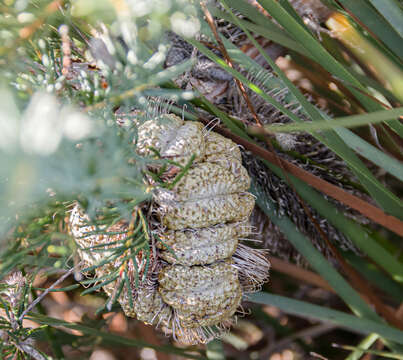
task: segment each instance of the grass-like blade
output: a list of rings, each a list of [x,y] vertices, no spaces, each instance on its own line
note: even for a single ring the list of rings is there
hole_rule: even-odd
[[[256,201],[258,205],[274,224],[278,226],[281,231],[292,244],[297,249],[299,253],[303,255],[315,270],[332,286],[335,291],[358,317],[373,321],[382,325],[383,321],[377,314],[360,296],[350,285],[324,257],[311,243],[304,235],[299,232],[289,218],[285,216],[279,216],[276,211],[276,206],[261,190],[253,181],[250,191],[256,195]],[[389,340],[395,340],[395,337],[391,338],[386,338],[389,347],[395,351],[401,351],[402,346],[393,342],[389,342]],[[378,332],[374,330],[366,332]],[[390,328],[393,330],[400,331],[394,328]],[[403,337],[400,341],[402,343]]]
[[[393,14],[393,25],[395,24],[395,19],[399,24],[398,29],[388,23],[390,20],[390,11],[393,11],[391,5],[392,1],[387,1],[387,5],[388,9],[381,5],[381,3],[386,3],[386,1],[360,0],[356,0],[352,1],[348,0],[338,0],[342,5],[352,13],[378,37],[389,49],[402,59],[403,59],[403,48],[401,45],[402,37],[398,35],[401,30],[402,24],[401,10]],[[383,10],[378,13],[369,3],[370,1],[372,4],[377,3],[379,8],[382,6]],[[387,14],[383,13],[386,9]]]
[[[380,337],[376,334],[370,334],[359,343],[358,347],[361,349],[367,349],[371,347],[376,340]],[[344,360],[359,360],[364,354],[365,353],[361,350],[355,350]]]
[[[381,151],[354,133],[347,129],[338,129],[344,142],[352,149],[360,155],[364,157],[399,179],[403,181],[402,166],[400,162]],[[233,60],[241,64],[248,72],[260,74],[260,78],[264,79],[264,85],[268,88],[273,89],[281,89],[285,87],[284,82],[280,79],[274,76],[270,77],[268,71],[262,67],[246,55],[227,40],[223,39],[228,52]],[[368,117],[368,120],[375,119],[378,114],[385,114],[384,119],[390,116],[384,112],[393,111],[393,116],[397,115],[401,115],[401,111],[393,109],[391,110],[383,110],[363,115],[354,115],[353,120],[360,116],[360,122]],[[323,119],[316,122],[307,124],[302,122],[281,125],[281,130],[294,127],[314,126],[318,123],[324,124]],[[325,121],[327,125],[333,127],[333,121],[340,121],[334,118],[332,121]],[[289,93],[290,101],[295,101],[294,95]],[[269,131],[276,130],[276,125],[273,125],[273,129],[270,125]],[[351,118],[347,116],[345,119]],[[280,131],[280,126],[277,127]]]
[[[364,317],[377,321],[381,321],[377,315],[362,299],[348,283],[330,264],[319,251],[315,249],[311,242],[302,234],[298,231],[293,223],[287,217],[278,215],[275,210],[275,205],[254,182],[252,182],[251,191],[256,197],[257,204],[273,223],[279,227],[281,231],[298,251],[307,259],[311,265],[333,288],[344,301],[348,304],[351,309],[357,316]]]
[[[55,327],[63,327],[76,330],[81,332],[85,335],[91,336],[95,336],[107,344],[118,344],[126,346],[130,346],[143,348],[146,347],[165,353],[175,354],[190,359],[202,360],[207,358],[195,354],[185,349],[180,349],[170,345],[158,346],[150,344],[143,340],[128,338],[111,333],[102,331],[94,328],[76,323],[68,322],[43,315],[36,313],[31,313],[26,317],[40,324],[44,324]]]
[[[316,210],[319,214],[325,218],[340,231],[350,238],[353,243],[382,267],[397,281],[403,282],[403,265],[390,253],[384,248],[365,230],[358,224],[345,216],[316,191],[302,181],[289,174],[288,178],[291,180],[294,186],[301,197]],[[248,135],[232,122],[230,118],[223,112],[216,108],[213,104],[208,104],[209,108],[217,116],[236,134],[248,140],[253,142]],[[283,172],[279,167],[264,160],[265,165],[278,176],[284,180],[286,180]]]
[[[314,56],[317,63],[337,77],[342,79],[348,84],[352,84],[354,87],[347,85],[349,89],[368,111],[375,111],[381,109],[380,105],[372,99],[364,95],[355,88],[365,90],[360,82],[341,64],[303,27],[289,14],[285,11],[283,7],[273,0],[259,0],[260,5],[277,21],[283,26],[294,39],[299,42]]]
[[[391,110],[382,110],[370,113],[359,115],[355,115],[338,118],[333,118],[332,121],[320,120],[315,122],[303,123],[296,123],[280,125],[268,125],[264,127],[271,132],[286,132],[305,131],[309,132],[321,130],[326,130],[333,129],[337,127],[343,127],[350,128],[381,122],[395,118],[403,115],[403,107],[399,107]]]
[[[403,181],[403,166],[401,162],[381,151],[371,144],[364,140],[353,132],[347,129],[341,128],[343,129],[338,129],[347,145],[349,146],[359,154],[365,158],[369,160],[400,180]]]
[[[333,151],[346,161],[349,166],[378,203],[387,211],[398,218],[402,218],[403,210],[403,205],[401,201],[375,178],[362,162],[351,149],[347,147],[340,137],[331,131],[325,131],[322,136],[314,132],[311,134],[328,146]],[[300,118],[285,108],[261,89],[238,72],[229,67],[225,62],[200,43],[193,40],[188,40],[192,45],[196,47],[204,54],[239,80],[253,91],[286,115],[296,122],[303,122]],[[235,16],[233,16],[235,23],[243,29],[257,48],[276,72],[290,91],[301,105],[312,120],[317,121],[323,119],[331,120],[328,116],[314,107],[305,97],[292,83],[271,59],[265,53],[257,42],[252,38],[247,30],[240,25]],[[221,0],[221,3],[230,11],[226,1]],[[335,61],[332,57],[328,54],[331,58]]]
[[[299,53],[310,58],[311,56],[304,47],[294,40],[287,34],[276,25],[272,23],[267,21],[267,18],[262,15],[262,14],[252,7],[254,11],[250,11],[255,15],[258,14],[264,17],[265,23],[257,22],[257,17],[253,15],[252,19],[258,23],[254,23],[250,21],[240,19],[239,21],[246,27],[255,33],[273,41]],[[219,10],[215,7],[209,7],[209,9],[213,15],[219,18],[232,22],[231,16],[227,13]],[[245,2],[242,3],[248,8],[250,5]]]
[[[343,345],[333,344],[334,347],[339,348],[346,350],[352,350],[356,351],[361,352],[364,354],[373,355],[377,355],[380,357],[388,359],[392,359],[403,360],[403,353],[395,353],[397,352],[391,353],[392,352],[374,350],[366,349],[360,347],[356,347],[348,345]]]
[[[351,253],[344,253],[343,255],[348,262],[359,272],[371,283],[375,285],[387,294],[391,296],[399,303],[403,302],[403,288],[400,284],[395,282],[383,272],[378,269],[373,263],[367,261],[363,258],[359,256],[355,255]]]
[[[249,301],[260,304],[275,306],[287,313],[314,319],[339,325],[340,327],[352,329],[356,332],[363,334],[377,333],[382,337],[395,342],[399,344],[403,344],[403,332],[396,329],[369,319],[361,319],[351,315],[339,311],[297,300],[292,299],[282,296],[271,294],[264,292],[251,294],[248,299]]]

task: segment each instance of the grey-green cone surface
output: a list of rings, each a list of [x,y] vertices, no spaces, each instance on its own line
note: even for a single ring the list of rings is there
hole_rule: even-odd
[[[118,300],[127,316],[136,317],[140,320],[159,327],[182,343],[189,344],[205,343],[221,333],[231,325],[245,293],[257,291],[268,278],[270,265],[263,250],[254,249],[239,243],[250,234],[249,219],[254,207],[254,198],[248,191],[251,179],[243,165],[240,150],[233,142],[212,131],[207,131],[200,123],[185,121],[175,115],[163,114],[138,125],[137,151],[141,156],[156,157],[156,149],[160,159],[170,159],[170,164],[165,169],[163,177],[172,181],[184,167],[191,164],[179,181],[171,188],[163,187],[149,176],[144,177],[153,192],[153,201],[149,208],[152,218],[149,223],[155,241],[150,242],[149,268],[145,270],[146,256],[139,254],[127,263],[127,268],[131,283],[129,288],[125,285]],[[88,217],[78,205],[71,212],[70,223],[71,232],[80,248],[78,252],[86,267],[100,263],[115,245],[107,245],[127,236],[128,225],[121,222],[105,230],[106,233],[120,232],[116,235],[94,234],[95,228],[88,223]],[[107,263],[96,268],[96,276],[100,278],[116,267],[119,259],[112,263]],[[121,279],[119,278],[103,287],[108,296],[112,296]],[[135,279],[135,274],[141,271],[145,275],[137,285]],[[104,251],[94,251],[94,246],[103,244]],[[128,292],[132,295],[133,303],[131,307]],[[159,171],[155,167],[149,171]]]

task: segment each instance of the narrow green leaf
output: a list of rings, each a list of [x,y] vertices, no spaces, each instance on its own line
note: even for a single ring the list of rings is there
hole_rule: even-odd
[[[194,62],[193,60],[187,60],[177,65],[169,67],[157,73],[152,77],[151,77],[149,81],[153,84],[155,85],[159,85],[171,79],[176,78],[184,72],[190,69],[192,66]]]
[[[352,132],[346,129],[347,130],[341,130],[343,140],[348,146],[359,154],[398,178],[401,179],[401,163],[395,159],[382,152]],[[281,89],[285,88],[284,82],[280,79],[274,76],[270,77],[269,72],[247,56],[226,39],[223,40],[229,54],[233,60],[240,64],[248,71],[260,74],[264,85],[269,89]],[[394,130],[403,137],[403,128],[399,121],[392,120],[387,123],[390,127],[394,126]],[[288,94],[289,100],[291,102],[295,101],[293,94]],[[300,126],[296,123],[283,125],[281,126]],[[301,122],[299,124],[307,124]],[[328,123],[332,124],[330,120]]]
[[[347,145],[359,154],[369,160],[400,180],[403,181],[403,166],[401,162],[381,151],[351,131],[347,129],[339,129],[342,136]]]
[[[36,313],[30,313],[27,317],[35,322],[55,327],[63,327],[80,331],[85,335],[95,336],[101,339],[106,343],[113,344],[118,344],[128,346],[139,347],[141,348],[146,347],[154,349],[163,353],[171,353],[191,359],[203,360],[205,357],[196,355],[185,349],[180,349],[170,345],[158,346],[150,344],[140,339],[131,339],[108,332],[104,332],[94,328],[76,323],[68,322]]]
[[[403,124],[399,121],[397,120],[387,121],[388,126],[393,130],[402,138],[403,138]]]
[[[339,345],[335,344],[332,346],[339,348],[341,348],[347,350],[352,350],[366,354],[377,355],[380,357],[391,359],[403,360],[403,353],[397,353],[395,352],[393,353],[385,351],[381,351],[365,349],[363,348],[346,345]]]
[[[370,113],[349,116],[337,118],[334,118],[330,121],[319,120],[315,122],[296,123],[280,125],[268,125],[264,127],[271,132],[291,132],[302,131],[311,132],[319,130],[324,130],[333,129],[337,127],[344,127],[349,128],[382,122],[386,120],[394,119],[400,116],[403,116],[403,107],[399,107],[391,110],[382,110]]]
[[[351,253],[344,253],[343,255],[348,262],[370,282],[376,286],[380,289],[394,298],[399,303],[403,302],[403,288],[400,284],[395,282],[387,275],[382,271],[381,271],[371,262],[369,262],[362,257]]]
[[[247,2],[240,0],[231,0],[231,7],[239,12],[252,21],[263,26],[267,26],[267,28],[271,31],[275,29],[280,30],[278,26],[272,23],[267,25],[267,17],[255,7]],[[212,6],[208,8],[214,16],[220,13],[215,13],[215,11],[219,11],[216,6]],[[285,35],[291,39],[287,33],[283,32]],[[227,20],[229,19],[224,19]]]
[[[2,297],[0,297],[0,302],[4,311],[6,314],[8,320],[11,321],[10,313],[8,307],[8,306],[4,301]]]
[[[338,155],[345,160],[368,191],[381,206],[383,208],[391,214],[399,218],[403,218],[403,204],[399,199],[377,180],[350,148],[346,147],[344,142],[337,135],[330,131],[325,131],[322,136],[315,132],[311,134],[325,144]],[[261,47],[245,28],[244,29],[235,16],[231,13],[235,23],[242,28],[267,61],[301,105],[312,120],[316,121],[323,119],[332,120],[327,115],[315,108],[285,75],[263,50]],[[242,75],[230,67],[221,59],[200,43],[190,38],[189,43],[196,47],[204,54],[226,70],[261,97],[296,122],[301,122],[301,120],[276,100],[264,93],[264,91],[248,80]],[[229,12],[230,10],[225,0],[220,1]],[[328,55],[335,61],[328,53],[325,54]]]
[[[401,45],[402,40],[401,35],[399,37],[399,32],[402,26],[402,22],[401,11],[394,13],[393,20],[393,26],[396,20],[399,24],[399,30],[389,25],[389,15],[386,16],[388,22],[381,16],[385,16],[384,12],[385,8],[378,13],[366,0],[338,0],[342,5],[352,13],[365,25],[393,52],[402,59],[403,57],[403,48]],[[390,4],[388,4],[387,12],[394,11],[390,9]],[[372,3],[378,2],[373,0],[368,0]],[[379,3],[385,2],[381,1],[377,4],[380,6]]]
[[[387,89],[374,79],[371,78],[356,71],[356,69],[352,68],[353,69],[349,69],[354,73],[354,75],[361,83],[367,87],[373,88],[375,90],[384,96],[389,102],[393,102],[398,103],[400,102],[398,98],[388,89]]]
[[[328,262],[318,250],[316,250],[309,240],[297,230],[294,224],[285,216],[279,217],[275,210],[275,204],[265,196],[264,192],[252,181],[251,191],[256,197],[256,201],[258,205],[274,224],[278,226],[281,231],[297,250],[309,261],[313,268],[325,278],[343,300],[349,305],[353,312],[360,316],[375,320],[379,320],[378,316],[372,310],[351,287],[346,281]]]
[[[372,99],[364,95],[355,88],[365,90],[359,81],[341,64],[303,27],[289,14],[285,11],[283,7],[273,0],[260,0],[259,2],[266,11],[287,30],[294,39],[302,44],[315,58],[316,62],[337,77],[342,79],[348,84],[352,84],[353,86],[346,85],[349,89],[369,112],[375,111],[381,109],[380,105]]]
[[[295,10],[288,0],[278,0],[279,3],[301,26],[305,28],[306,31],[310,31],[309,29],[304,23],[302,19]]]
[[[403,38],[403,12],[397,3],[393,0],[369,0],[372,4],[378,11],[391,25],[396,32]]]
[[[280,230],[298,251],[325,280],[332,286],[335,291],[358,317],[364,318],[382,326],[383,321],[376,313],[358,294],[350,285],[311,243],[308,239],[297,230],[296,227],[288,217],[280,215],[276,212],[276,206],[252,180],[251,191],[256,197],[256,202],[261,209]],[[394,349],[400,349],[400,345],[393,343],[387,345]],[[365,333],[378,332],[374,327],[369,327]],[[294,309],[296,314],[306,314],[303,309],[298,310]],[[395,341],[397,336],[389,337],[390,333],[386,339]],[[322,308],[322,314],[333,310]],[[286,312],[287,304],[283,307],[273,304],[274,306],[278,306]],[[402,332],[389,326],[388,328],[394,331]],[[366,325],[357,325],[361,322],[357,321],[356,328]],[[403,344],[403,336],[398,342]],[[258,296],[263,293],[253,295]],[[383,336],[383,332],[378,334]],[[291,299],[284,298],[286,301]],[[261,296],[266,296],[266,293]]]
[[[365,230],[358,224],[345,216],[341,213],[321,195],[311,187],[302,181],[289,174],[288,177],[291,180],[299,195],[309,204],[322,216],[327,219],[330,223],[347,236],[355,245],[389,273],[396,281],[403,282],[403,265],[390,253],[385,249]],[[249,136],[233,123],[227,115],[205,100],[212,112],[217,116],[236,134],[252,142],[254,142]],[[263,160],[266,166],[278,176],[282,179],[286,181],[283,171],[275,165]]]
[[[363,184],[382,207],[391,214],[399,218],[403,218],[403,205],[400,200],[377,180],[354,153],[347,147],[341,139],[332,132],[328,131],[321,135],[314,133],[311,134],[328,146],[333,151],[345,160]],[[187,40],[193,45],[215,62],[241,81],[246,86],[282,112],[296,122],[303,121],[300,119],[273,98],[264,93],[264,91],[233,69],[228,66],[225,62],[197,41],[191,40]],[[322,118],[332,121],[327,115],[319,111],[311,104],[306,99],[303,95],[288,79],[271,59],[262,50],[260,46],[255,40],[251,38],[255,45],[261,52],[268,62],[278,74],[292,93],[297,99],[313,120],[318,120]],[[226,1],[222,0],[223,5],[228,9]],[[235,22],[242,27],[234,17]],[[246,29],[243,30],[249,35]]]
[[[381,336],[396,342],[396,343],[403,344],[403,332],[378,322],[366,319],[360,319],[354,316],[335,310],[301,301],[288,298],[283,296],[275,295],[264,292],[260,292],[248,295],[248,300],[255,303],[274,306],[287,313],[292,314],[297,316],[301,316],[335,324],[343,328],[348,328],[362,334],[368,334],[375,332]]]
[[[255,9],[252,7],[258,14],[264,17],[265,23],[258,25],[249,21],[240,19],[239,20],[245,27],[256,34],[260,35],[281,45],[313,59],[312,57],[306,49],[293,39],[276,25],[270,22],[268,22],[266,17],[265,17]],[[231,16],[227,13],[219,10],[215,7],[210,7],[211,14],[219,18],[221,18],[228,21],[233,23]],[[240,0],[234,0],[230,5],[234,5]],[[247,6],[251,6],[243,1],[239,1]],[[256,16],[251,18],[256,21]]]

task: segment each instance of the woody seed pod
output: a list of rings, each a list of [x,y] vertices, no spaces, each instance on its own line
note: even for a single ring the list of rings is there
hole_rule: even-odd
[[[156,248],[151,244],[150,269],[136,287],[134,273],[135,269],[143,269],[146,257],[136,256],[137,264],[129,263],[131,289],[124,288],[118,300],[127,316],[135,316],[140,320],[160,327],[180,342],[192,344],[208,341],[230,325],[245,293],[258,290],[268,278],[269,263],[264,252],[240,244],[240,240],[248,236],[250,228],[248,221],[254,206],[254,197],[247,191],[250,185],[250,179],[241,161],[241,153],[233,142],[211,131],[207,132],[200,123],[184,121],[175,115],[164,114],[138,125],[137,152],[145,156],[158,156],[171,161],[163,176],[169,180],[175,177],[181,167],[193,160],[189,168],[171,190],[160,186],[147,178],[153,189],[154,198],[151,209],[157,220],[149,223],[157,240]],[[83,225],[82,218],[86,217],[77,206],[71,214],[71,232],[79,245],[102,244],[114,243],[120,235],[105,236],[88,234],[95,229]],[[103,252],[90,256],[80,250],[79,255],[90,265],[102,260]],[[97,268],[97,276],[101,275],[111,268],[111,263]],[[118,283],[110,283],[103,288],[111,296]],[[129,290],[135,303],[130,307]],[[118,224],[124,228],[128,225]]]

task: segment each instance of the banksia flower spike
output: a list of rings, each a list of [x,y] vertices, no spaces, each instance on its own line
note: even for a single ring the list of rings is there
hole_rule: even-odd
[[[248,221],[254,207],[254,198],[248,191],[250,184],[249,174],[242,165],[241,152],[235,143],[212,131],[207,131],[202,124],[183,120],[175,115],[163,114],[137,125],[138,135],[136,146],[138,154],[168,161],[166,165],[150,167],[145,178],[153,190],[153,200],[149,208],[148,225],[150,236],[148,256],[140,252],[128,262],[125,270],[129,280],[129,286],[125,285],[118,300],[127,316],[135,316],[140,320],[159,327],[179,341],[188,344],[204,343],[216,336],[231,325],[246,293],[259,290],[268,279],[269,264],[264,251],[251,248],[239,242],[250,234],[251,228]],[[77,204],[70,216],[71,232],[80,248],[79,255],[89,267],[102,263],[108,254],[118,241],[128,237],[128,224],[118,223],[107,229],[104,236],[93,225],[89,225],[89,218]],[[97,268],[96,274],[99,279],[118,265],[114,263],[106,263]],[[118,278],[102,287],[110,296],[120,284]],[[97,252],[95,248],[104,245],[105,251]]]

